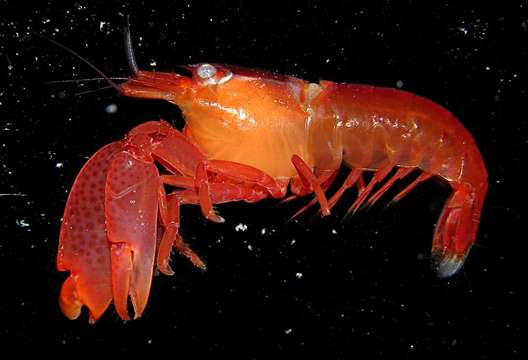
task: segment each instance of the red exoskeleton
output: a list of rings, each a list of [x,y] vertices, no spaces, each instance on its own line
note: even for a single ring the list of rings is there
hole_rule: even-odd
[[[163,99],[180,107],[186,124],[181,132],[162,120],[150,121],[134,128],[123,139],[104,146],[91,157],[77,176],[67,202],[62,224],[57,262],[59,270],[71,272],[61,288],[60,307],[69,319],[77,319],[83,305],[89,308],[91,322],[97,321],[112,301],[121,319],[129,319],[127,304],[130,295],[135,318],[140,317],[146,307],[155,265],[161,273],[172,275],[168,257],[174,248],[201,269],[205,264],[180,236],[180,206],[198,204],[207,220],[223,222],[213,205],[233,201],[255,202],[267,198],[299,197],[314,194],[314,199],[299,212],[318,202],[322,215],[327,215],[347,189],[357,187],[358,195],[348,212],[374,204],[394,183],[418,168],[422,173],[392,199],[399,201],[421,182],[433,176],[446,180],[452,190],[437,223],[432,246],[434,265],[439,277],[450,276],[460,269],[475,239],[487,186],[486,168],[473,138],[453,114],[434,102],[405,91],[372,86],[322,81],[314,84],[295,77],[231,66],[205,63],[185,67],[191,76],[174,73],[139,71],[131,60],[134,75],[122,85],[112,84],[122,95],[147,99]],[[348,177],[334,194],[326,193],[342,166],[349,169]],[[370,182],[364,184],[363,172],[373,172]],[[129,46],[129,59],[134,60]]]

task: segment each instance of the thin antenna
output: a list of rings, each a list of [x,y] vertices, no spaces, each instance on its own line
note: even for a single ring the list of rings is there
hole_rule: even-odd
[[[54,80],[46,81],[45,84],[51,84],[72,83],[90,82],[95,81],[106,81],[106,79],[99,77],[97,78],[90,78],[72,79],[58,80]],[[123,81],[129,80],[129,78],[121,77],[108,77],[112,80],[125,80]]]
[[[44,35],[34,33],[38,36],[48,41],[62,49],[68,52],[82,61],[86,64],[108,82],[110,86],[111,86],[121,94],[124,94],[121,88],[99,69],[94,65],[75,51],[53,39],[50,38]]]
[[[127,60],[131,71],[135,76],[138,72],[138,67],[136,62],[132,44],[131,34],[130,27],[129,19],[129,15],[127,15],[126,18],[126,24],[124,28],[124,37],[125,47],[127,58]]]

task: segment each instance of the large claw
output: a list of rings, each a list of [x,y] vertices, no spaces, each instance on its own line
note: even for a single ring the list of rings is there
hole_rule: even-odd
[[[67,202],[61,229],[57,262],[58,271],[70,271],[70,275],[62,286],[59,301],[61,309],[66,316],[71,319],[77,318],[80,314],[82,305],[87,306],[90,312],[90,322],[96,321],[103,313],[109,305],[112,299],[110,257],[105,229],[104,198],[105,177],[113,157],[118,152],[122,150],[121,142],[115,142],[102,148],[94,154],[81,170],[74,183]]]

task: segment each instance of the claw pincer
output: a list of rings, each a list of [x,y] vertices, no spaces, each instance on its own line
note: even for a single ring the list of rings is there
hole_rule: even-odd
[[[397,182],[405,178],[416,169],[422,172],[392,199],[398,202],[420,183],[432,177],[441,178],[451,186],[452,192],[437,222],[432,248],[435,268],[440,277],[450,276],[460,269],[475,239],[487,187],[487,173],[480,153],[471,135],[450,112],[433,102],[405,91],[361,85],[342,84],[325,81],[315,84],[293,77],[217,64],[199,64],[186,67],[193,75],[189,77],[173,73],[136,71],[133,77],[118,88],[124,96],[152,99],[163,99],[178,106],[187,122],[181,133],[163,120],[144,123],[131,130],[124,139],[103,147],[92,156],[77,176],[67,202],[61,230],[57,269],[71,272],[63,285],[60,296],[61,309],[69,319],[77,318],[83,305],[89,308],[91,322],[97,321],[112,301],[120,318],[129,319],[129,299],[134,311],[134,319],[142,315],[147,303],[155,264],[162,274],[173,275],[168,260],[173,249],[204,270],[206,264],[184,241],[180,234],[180,207],[189,204],[199,205],[204,217],[215,222],[223,222],[214,205],[232,201],[256,202],[266,198],[283,198],[290,192],[286,200],[313,194],[314,199],[293,216],[299,215],[318,202],[322,215],[327,215],[346,191],[357,188],[357,199],[350,205],[349,214],[373,205]],[[351,170],[343,184],[327,200],[327,193],[342,165]],[[368,171],[373,174],[367,183],[363,177]]]

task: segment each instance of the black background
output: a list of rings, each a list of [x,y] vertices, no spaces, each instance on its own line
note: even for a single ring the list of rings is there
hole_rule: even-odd
[[[21,1],[0,2],[0,277],[0,341],[22,350],[31,348],[63,350],[108,346],[123,352],[139,349],[168,350],[168,356],[181,356],[182,352],[246,358],[264,358],[279,354],[325,351],[325,358],[346,358],[350,356],[414,358],[470,353],[470,358],[520,358],[521,329],[520,284],[524,281],[519,247],[527,238],[521,227],[525,178],[521,173],[526,155],[528,48],[528,1],[499,2],[493,7],[461,5],[458,1],[355,2],[327,5],[311,2],[274,4],[267,2],[135,2],[45,2],[34,8]],[[434,100],[453,111],[474,136],[489,169],[490,187],[476,243],[463,270],[451,279],[438,280],[430,270],[428,255],[434,225],[449,190],[434,181],[424,183],[396,207],[384,211],[381,205],[343,225],[339,222],[355,195],[350,193],[329,219],[311,221],[308,215],[288,224],[287,220],[304,202],[280,205],[270,200],[255,205],[235,203],[218,207],[228,222],[215,225],[204,220],[196,207],[183,209],[182,232],[189,243],[207,260],[209,270],[203,274],[178,255],[173,256],[174,277],[155,276],[147,309],[140,320],[123,323],[111,307],[95,325],[88,325],[86,311],[77,321],[69,321],[60,313],[57,302],[59,288],[66,275],[54,269],[60,221],[69,189],[83,162],[101,146],[117,139],[138,123],[162,117],[180,128],[183,124],[179,111],[168,103],[122,98],[111,90],[75,95],[106,84],[92,82],[45,84],[50,80],[76,79],[97,76],[84,63],[31,33],[45,34],[78,51],[110,76],[129,76],[121,33],[125,13],[130,15],[137,60],[142,69],[175,70],[175,64],[215,62],[267,69],[315,81],[323,79],[394,87],[401,80],[403,88]],[[115,114],[104,110],[111,104],[118,106]],[[247,225],[247,231],[236,231],[237,224]]]

